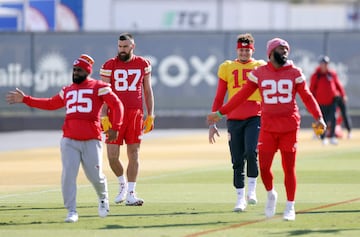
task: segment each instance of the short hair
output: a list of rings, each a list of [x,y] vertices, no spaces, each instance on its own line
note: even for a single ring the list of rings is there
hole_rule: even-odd
[[[244,43],[251,44],[255,44],[255,41],[253,36],[249,33],[244,33],[246,34],[239,34],[237,37],[237,43]]]
[[[121,41],[130,40],[133,44],[134,42],[134,38],[132,34],[125,32],[127,33],[124,33],[120,34],[119,39]]]

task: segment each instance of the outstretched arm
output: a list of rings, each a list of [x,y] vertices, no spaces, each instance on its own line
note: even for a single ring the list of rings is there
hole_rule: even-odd
[[[24,92],[17,88],[16,89],[15,91],[9,91],[7,95],[6,94],[6,99],[7,103],[12,104],[19,103],[23,103],[23,98],[26,96]]]

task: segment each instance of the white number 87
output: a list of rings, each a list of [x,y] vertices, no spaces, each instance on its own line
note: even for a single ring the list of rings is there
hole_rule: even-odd
[[[293,83],[291,80],[287,79],[283,79],[278,81],[272,80],[265,80],[261,82],[261,87],[267,87],[267,88],[263,90],[263,97],[264,103],[268,104],[287,103],[291,102],[293,98],[292,97]],[[279,93],[280,95],[275,95]]]

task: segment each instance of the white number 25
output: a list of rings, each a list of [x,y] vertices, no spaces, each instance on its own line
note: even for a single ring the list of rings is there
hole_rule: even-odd
[[[91,98],[88,98],[84,95],[88,94],[89,95],[93,94],[93,89],[79,89],[81,90],[76,91],[78,90],[69,91],[66,95],[67,100],[66,103],[66,114],[74,113],[76,112],[87,113],[92,111],[92,102]],[[76,103],[82,103],[77,105],[76,104]]]
[[[291,80],[287,79],[283,79],[278,81],[272,80],[265,80],[261,82],[261,87],[265,88],[267,88],[263,90],[263,97],[264,103],[268,104],[287,103],[291,102],[293,98],[292,97],[293,83]],[[277,95],[277,94],[281,94],[282,95]]]

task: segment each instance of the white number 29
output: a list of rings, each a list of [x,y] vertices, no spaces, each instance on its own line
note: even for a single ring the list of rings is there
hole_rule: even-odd
[[[93,90],[91,89],[81,89],[77,91],[78,90],[69,91],[66,95],[66,100],[67,98],[66,105],[66,114],[74,113],[76,112],[87,113],[92,111],[92,101],[91,99],[84,96],[84,95],[89,94],[93,94]],[[77,105],[76,104],[76,103],[82,103]]]
[[[261,87],[265,87],[267,88],[263,90],[263,97],[264,103],[268,104],[287,103],[291,102],[293,98],[292,97],[293,83],[291,80],[287,79],[283,79],[278,81],[272,80],[265,80],[261,82]],[[280,95],[275,95],[279,93]]]

